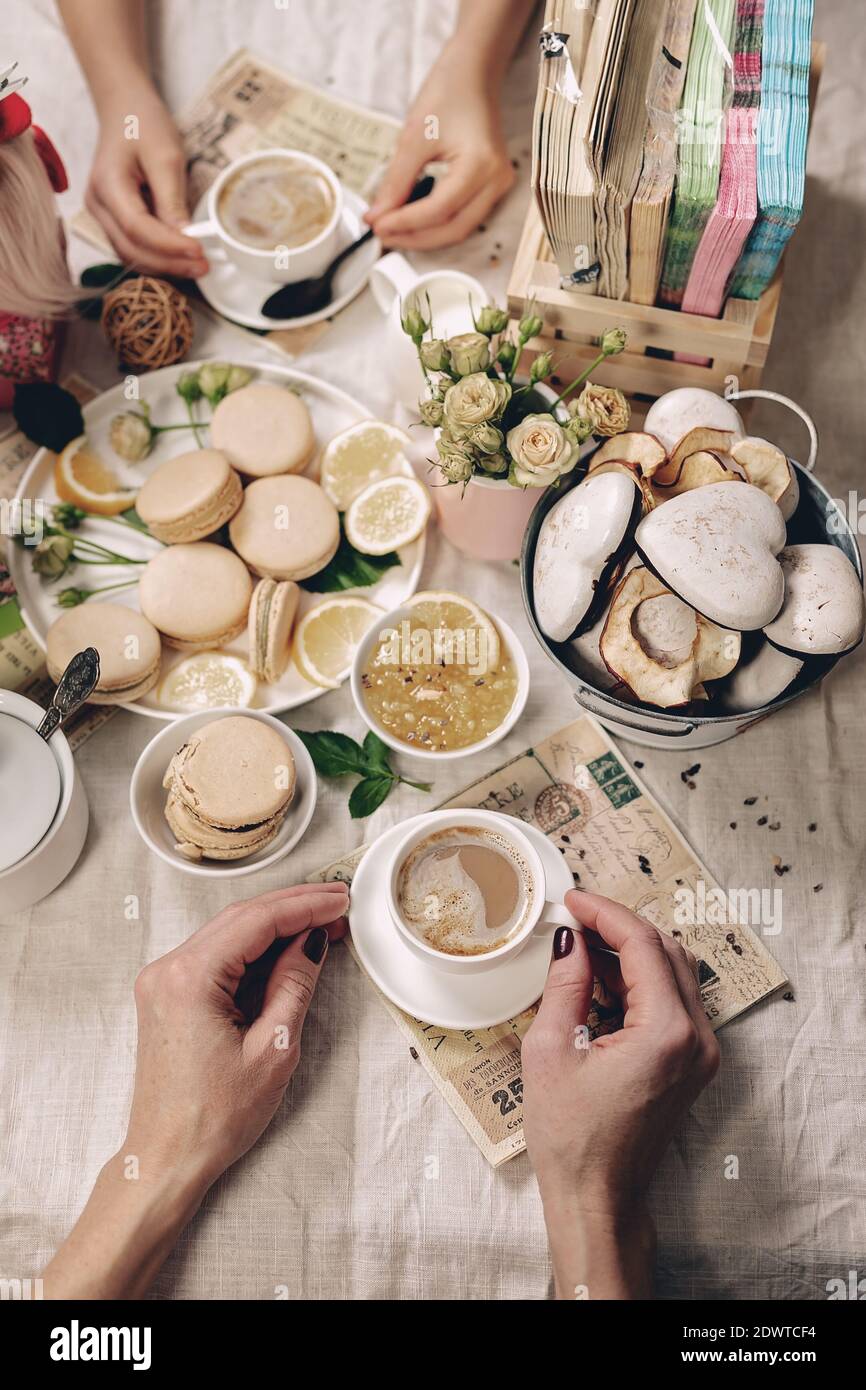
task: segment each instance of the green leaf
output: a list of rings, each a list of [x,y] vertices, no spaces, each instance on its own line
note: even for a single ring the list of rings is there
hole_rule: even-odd
[[[36,382],[18,385],[15,389],[12,411],[17,425],[29,440],[58,453],[72,440],[84,433],[83,415],[78,401],[70,392],[53,383]]]
[[[85,268],[80,275],[80,284],[86,288],[103,288],[116,282],[132,273],[128,271],[119,263],[100,263]]]
[[[80,277],[80,284],[85,288],[107,291],[114,288],[125,280],[131,277],[136,273],[116,263],[102,263],[85,268]],[[95,320],[100,319],[102,308],[102,294],[77,301],[77,310],[80,316],[86,319]]]
[[[393,776],[390,764],[390,749],[376,733],[371,730],[367,734],[362,745],[362,749],[368,766],[371,770],[378,769],[386,771]]]
[[[336,777],[348,775],[352,773],[363,774],[367,771],[366,761],[361,747],[349,736],[335,731],[308,732],[300,730],[294,730],[310,754],[317,771],[323,775]]]
[[[388,795],[397,780],[392,775],[374,774],[364,778],[355,785],[349,799],[349,810],[352,818],[357,819],[366,817],[373,813]]]
[[[355,549],[346,538],[341,522],[340,542],[336,554],[326,567],[314,575],[299,582],[303,589],[316,593],[337,592],[376,584],[387,570],[401,564],[399,557],[394,551],[382,556],[365,555]]]
[[[144,534],[149,535],[149,529],[142,520],[134,507],[130,507],[120,514],[126,521]]]

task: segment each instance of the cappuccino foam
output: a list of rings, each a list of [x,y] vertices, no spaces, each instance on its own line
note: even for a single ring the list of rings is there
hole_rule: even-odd
[[[457,825],[426,836],[408,855],[400,869],[397,881],[397,901],[400,914],[411,931],[434,949],[453,955],[474,955],[496,950],[522,929],[530,914],[534,890],[532,870],[520,851],[506,835],[484,828]]]
[[[283,158],[260,159],[242,166],[228,178],[219,195],[217,211],[219,219],[225,229],[235,240],[259,250],[271,250],[281,245],[290,249],[305,245],[321,234],[330,222],[334,208],[334,195],[330,184],[320,171],[302,161]]]

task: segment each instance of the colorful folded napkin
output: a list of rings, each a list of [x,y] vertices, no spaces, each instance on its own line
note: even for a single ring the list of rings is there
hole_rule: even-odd
[[[747,299],[757,299],[769,284],[788,241],[802,215],[809,111],[808,93],[814,0],[766,0],[762,60],[760,111],[757,134],[757,188],[759,215],[731,281],[730,294]]]
[[[758,214],[756,133],[758,121],[761,83],[761,51],[765,0],[738,0],[734,64],[734,98],[727,119],[718,198],[698,247],[683,297],[683,312],[717,317],[721,312],[730,276],[740,257]]]
[[[698,0],[680,115],[680,155],[674,203],[669,226],[659,301],[664,307],[680,307],[694,259],[702,235],[716,202],[719,189],[726,81],[730,82],[733,62],[730,50],[734,28],[735,0]]]

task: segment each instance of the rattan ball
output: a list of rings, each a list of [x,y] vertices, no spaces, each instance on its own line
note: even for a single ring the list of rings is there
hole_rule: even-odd
[[[181,292],[163,280],[143,275],[125,281],[105,295],[101,315],[101,325],[122,369],[147,371],[170,365],[182,360],[188,354],[194,335],[194,323],[189,301]]]

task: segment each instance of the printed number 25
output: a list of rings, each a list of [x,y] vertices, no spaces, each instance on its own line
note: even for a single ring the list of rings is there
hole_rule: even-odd
[[[523,1099],[522,1095],[523,1087],[522,1080],[519,1076],[508,1084],[508,1090],[498,1090],[492,1094],[491,1100],[494,1104],[499,1106],[500,1114],[505,1115],[515,1110],[518,1102],[522,1103]]]

